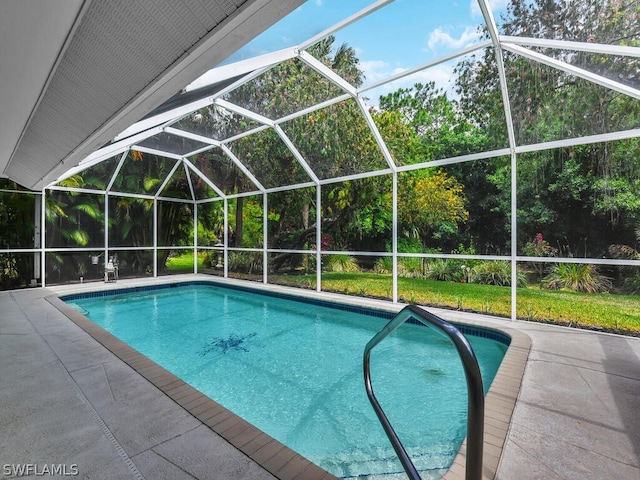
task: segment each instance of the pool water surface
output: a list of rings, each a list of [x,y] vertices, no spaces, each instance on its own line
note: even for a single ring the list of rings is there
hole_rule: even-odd
[[[339,478],[402,472],[402,468],[367,399],[362,378],[362,357],[365,345],[392,316],[382,312],[372,315],[245,291],[209,285],[190,285],[139,292],[83,298],[77,295],[65,300],[100,326],[225,407]],[[371,362],[372,379],[376,394],[418,470],[440,476],[450,465],[458,451],[466,433],[467,394],[462,365],[452,344],[433,329],[417,325],[405,324],[373,350]],[[467,334],[479,360],[486,392],[508,347],[504,342]]]

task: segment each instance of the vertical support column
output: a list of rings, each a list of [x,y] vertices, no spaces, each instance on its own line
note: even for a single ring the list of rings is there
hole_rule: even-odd
[[[158,207],[156,197],[153,200],[153,229],[154,227],[153,234],[153,274],[154,278],[158,276],[158,264],[157,255],[158,233],[158,210],[157,212]]]
[[[322,273],[321,271],[322,267],[321,259],[322,242],[321,244],[322,234],[321,228],[322,222],[321,185],[317,183],[316,188],[316,291],[319,292],[322,290],[321,285]]]
[[[266,284],[268,283],[268,254],[267,250],[268,234],[268,204],[267,193],[263,191],[263,283]]]
[[[44,288],[46,285],[46,255],[45,251],[46,243],[46,233],[45,222],[46,214],[45,216],[46,208],[46,191],[47,190],[43,189],[40,201],[41,203],[40,230],[40,264],[41,286]]]
[[[32,281],[42,278],[41,247],[42,245],[42,238],[41,234],[42,228],[41,218],[42,218],[43,207],[42,198],[34,197],[34,227],[33,246],[34,250],[38,250],[33,254],[34,265],[33,263]]]
[[[224,278],[228,278],[228,245],[229,239],[228,230],[228,200],[226,196],[223,201],[224,207],[224,232],[223,236],[224,240],[223,251],[223,256],[224,260],[223,265],[223,274]]]
[[[198,205],[194,200],[193,207],[193,211],[194,233],[194,246],[193,250],[194,262],[193,266],[195,275],[198,273]]]
[[[511,321],[515,320],[517,317],[517,264],[516,260],[517,252],[517,156],[514,150],[511,154]]]
[[[395,170],[392,175],[392,303],[398,303],[398,258],[397,254],[398,242],[398,204],[397,200],[398,188],[398,174]]]
[[[104,206],[104,244],[103,248],[104,256],[103,268],[104,270],[104,265],[108,261],[109,243],[109,193],[105,191]],[[100,261],[97,265],[100,266]],[[98,272],[101,270],[98,268]]]

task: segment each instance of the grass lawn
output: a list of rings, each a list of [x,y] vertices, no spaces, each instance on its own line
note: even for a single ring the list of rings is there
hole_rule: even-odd
[[[186,252],[178,256],[170,256],[167,260],[166,267],[170,272],[174,273],[178,273],[185,272],[192,273],[194,264],[193,253],[192,251],[190,252]],[[198,258],[198,270],[202,269],[204,265],[204,255],[199,253]]]
[[[518,288],[517,316],[522,319],[536,321],[549,322],[578,327],[602,329],[621,333],[640,334],[640,297],[610,294],[590,294],[568,291],[558,291],[546,290],[535,287]],[[443,282],[434,280],[405,278],[400,277],[398,281],[398,294],[401,302],[478,312],[502,316],[511,316],[511,288],[470,283]],[[390,299],[392,292],[392,279],[390,275],[367,273],[343,273],[333,272],[322,274],[322,290]],[[289,276],[279,275],[270,275],[269,282],[309,288],[315,288],[316,275]]]

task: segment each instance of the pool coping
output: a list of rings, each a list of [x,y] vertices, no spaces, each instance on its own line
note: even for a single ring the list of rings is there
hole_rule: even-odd
[[[79,292],[69,292],[45,297],[47,301],[93,338],[202,423],[280,480],[332,480],[339,479],[228,410],[114,336],[65,303],[60,297],[72,295]],[[483,460],[483,479],[494,479],[498,468],[502,452],[510,427],[511,419],[520,390],[525,368],[531,347],[531,338],[521,331],[501,326],[488,326],[481,321],[455,320],[456,324],[464,325],[502,332],[511,338],[511,342],[485,398],[485,410]],[[166,278],[162,285],[199,284],[208,283],[213,285],[253,290],[263,293],[272,292],[326,302],[396,313],[406,305],[376,301],[374,305],[363,306],[364,298],[271,285],[257,284],[253,282],[213,279],[185,280]],[[448,480],[465,479],[466,438],[450,468],[442,478]],[[92,291],[104,291],[105,287],[98,283],[93,286]],[[109,290],[118,289],[128,289],[123,284],[121,288],[111,284]]]

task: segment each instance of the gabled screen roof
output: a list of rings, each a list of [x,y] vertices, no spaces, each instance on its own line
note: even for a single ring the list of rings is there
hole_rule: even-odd
[[[119,157],[149,160],[166,157],[184,165],[184,173],[205,180],[209,194],[219,197],[315,185],[478,158],[489,158],[519,151],[541,150],[565,145],[638,136],[638,125],[624,121],[616,131],[599,129],[579,122],[582,112],[566,112],[566,125],[557,128],[552,134],[532,131],[526,125],[532,99],[540,98],[538,109],[551,108],[537,92],[568,82],[592,82],[605,93],[622,94],[634,103],[640,96],[636,78],[611,78],[601,66],[610,62],[627,62],[626,69],[637,66],[640,48],[623,43],[600,43],[597,38],[561,32],[554,38],[529,37],[525,28],[518,32],[506,31],[500,24],[500,17],[505,11],[503,1],[450,5],[445,2],[414,0],[344,2],[340,0],[307,2],[223,63],[201,77],[148,116],[117,136],[112,143],[90,156],[58,180],[75,175],[103,161]],[[468,66],[488,57],[495,65],[497,75],[490,79],[502,93],[501,106],[487,113],[504,119],[502,131],[492,132],[491,150],[465,152],[458,158],[426,158],[421,164],[408,166],[388,146],[377,120],[379,96],[418,84],[432,84],[452,98],[457,98],[456,69],[463,64]],[[232,171],[240,179],[231,190],[225,178]],[[356,137],[336,138],[335,131],[349,132]],[[203,191],[189,196],[194,201],[203,200]],[[123,170],[115,168],[114,179]],[[118,184],[113,178],[106,186]],[[150,190],[149,195],[162,195]]]

